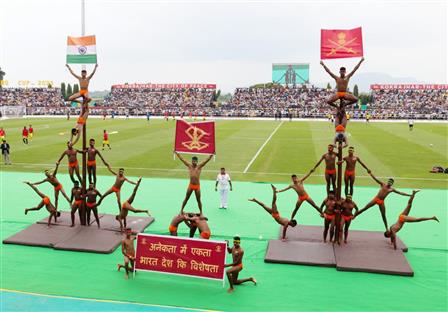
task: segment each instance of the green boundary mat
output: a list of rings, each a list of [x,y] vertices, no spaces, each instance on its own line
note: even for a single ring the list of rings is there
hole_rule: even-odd
[[[123,279],[124,273],[116,271],[116,264],[123,261],[120,249],[108,255],[53,250],[45,248],[10,245],[1,245],[1,288],[49,295],[129,302],[157,305],[231,311],[298,311],[321,310],[346,311],[435,310],[446,311],[448,307],[446,298],[448,269],[447,236],[447,211],[448,191],[425,189],[417,195],[412,212],[414,216],[439,216],[440,223],[430,221],[405,225],[399,235],[410,249],[406,256],[415,273],[413,278],[353,272],[339,272],[333,269],[307,266],[263,263],[268,240],[278,236],[278,226],[262,208],[246,201],[250,195],[270,204],[272,194],[269,184],[234,181],[234,190],[229,197],[229,210],[218,209],[218,194],[214,192],[214,181],[204,181],[201,186],[205,216],[209,216],[213,239],[228,239],[237,234],[242,237],[242,246],[245,250],[244,267],[241,277],[253,276],[258,280],[258,285],[247,284],[238,286],[233,294],[228,294],[220,282],[143,272],[137,273],[136,278]],[[48,213],[44,210],[24,216],[23,208],[34,206],[39,199],[21,180],[35,181],[41,178],[40,174],[3,172],[0,176],[1,239],[6,238],[42,218]],[[156,218],[147,233],[167,234],[170,220],[179,210],[187,184],[186,180],[144,178],[134,206],[148,208]],[[353,229],[382,231],[383,227],[378,208],[373,207],[353,222]],[[393,194],[386,201],[388,219],[392,224],[406,205],[408,198]],[[310,206],[304,204],[298,213],[298,224],[320,225],[323,221]],[[286,216],[290,214],[296,199],[294,192],[280,194],[278,202],[280,213]],[[377,188],[360,187],[355,190],[354,199],[361,208],[376,194]],[[308,193],[318,204],[323,200],[325,187],[317,185],[306,185]],[[103,213],[115,213],[117,209],[114,196],[109,196],[99,210]],[[103,191],[112,185],[114,177],[99,177],[99,190]],[[122,195],[125,199],[132,191],[132,185],[124,185]],[[49,185],[42,185],[41,189],[52,197],[53,191]],[[193,197],[185,210],[197,210]],[[65,174],[60,181],[68,188],[69,181]],[[60,210],[68,210],[68,204],[62,200]],[[187,235],[187,229],[180,227],[180,235]]]

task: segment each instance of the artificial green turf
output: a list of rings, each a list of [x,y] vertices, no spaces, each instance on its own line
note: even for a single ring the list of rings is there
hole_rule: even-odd
[[[216,126],[217,155],[216,160],[209,163],[203,172],[203,179],[214,179],[218,169],[222,166],[226,167],[234,180],[246,181],[283,182],[287,181],[291,173],[306,174],[326,151],[328,143],[332,141],[334,130],[331,123],[317,121],[283,122],[278,130],[245,173],[245,169],[260,147],[278,125],[278,121],[251,121],[219,120]],[[396,187],[431,188],[447,189],[448,181],[446,174],[432,174],[428,172],[435,164],[444,167],[448,166],[448,124],[415,123],[414,131],[409,131],[406,123],[374,123],[350,122],[348,129],[350,144],[355,146],[356,152],[378,177],[395,177],[397,182]],[[96,138],[97,146],[101,145],[103,129],[118,133],[109,135],[113,150],[104,152],[105,159],[115,168],[123,166],[130,175],[151,177],[184,178],[186,174],[182,162],[173,160],[174,125],[173,121],[134,119],[109,119],[105,120],[90,118],[88,122],[88,137]],[[1,121],[0,125],[5,128],[11,149],[12,166],[2,166],[2,171],[40,171],[53,165],[65,148],[65,143],[69,137],[69,131],[75,122],[74,117],[69,121],[62,118],[33,118]],[[21,143],[21,129],[30,123],[34,125],[35,135],[33,140],[28,146]],[[374,186],[374,182],[359,165],[357,175],[357,185]],[[324,168],[322,164],[314,175],[309,178],[308,183],[322,184]],[[98,173],[107,174],[103,166]]]
[[[269,185],[264,183],[234,182],[234,191],[230,194],[229,211],[218,210],[218,198],[212,181],[202,181],[204,212],[208,217],[213,239],[228,239],[238,233],[242,238],[242,246],[245,250],[244,267],[241,276],[254,276],[259,282],[256,287],[249,284],[238,286],[233,294],[227,294],[221,283],[191,278],[140,272],[135,279],[124,280],[123,273],[116,272],[116,264],[122,261],[120,249],[109,255],[59,251],[45,248],[8,245],[1,245],[1,288],[49,294],[101,299],[105,299],[197,308],[233,311],[240,310],[245,311],[352,310],[385,311],[395,310],[408,311],[435,310],[446,311],[447,275],[447,190],[426,189],[417,195],[411,215],[419,217],[437,215],[441,223],[431,221],[405,225],[399,235],[410,248],[406,256],[416,274],[413,278],[362,273],[339,272],[332,268],[325,268],[293,265],[269,264],[263,262],[268,239],[277,238],[278,226],[262,208],[246,201],[248,197],[255,197],[270,204],[272,194]],[[41,178],[42,174],[1,172],[1,239],[6,238],[47,215],[44,210],[24,216],[23,209],[36,204],[40,200],[27,186],[21,183],[24,179],[35,181]],[[150,209],[157,220],[147,229],[147,233],[166,234],[170,220],[179,210],[187,184],[186,180],[145,178],[135,200],[135,206]],[[353,222],[352,228],[384,231],[378,208],[373,207]],[[407,204],[407,198],[392,193],[386,200],[387,215],[391,224]],[[309,205],[304,203],[297,216],[299,224],[321,224],[322,220]],[[278,206],[282,215],[289,216],[297,196],[292,192],[279,194]],[[359,187],[355,189],[354,201],[361,207],[376,194],[377,188]],[[324,185],[306,185],[307,191],[316,202],[320,203],[325,193]],[[116,213],[117,207],[112,194],[100,208],[101,212]],[[113,184],[114,178],[110,176],[100,176],[98,186],[102,192]],[[123,188],[123,199],[128,197],[133,187],[127,184]],[[61,174],[62,183],[68,188],[70,183],[66,174]],[[53,194],[50,185],[42,185],[41,189],[48,194]],[[186,210],[197,210],[193,197]],[[68,210],[68,204],[61,199],[60,210]],[[182,234],[186,234],[187,229],[180,228]]]

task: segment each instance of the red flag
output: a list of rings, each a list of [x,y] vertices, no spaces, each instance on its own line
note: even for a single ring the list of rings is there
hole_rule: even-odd
[[[200,154],[215,154],[215,125],[213,121],[199,122],[188,123],[182,120],[176,120],[176,127],[175,146],[174,150],[177,152]]]
[[[331,30],[321,29],[321,59],[347,58],[356,57],[363,57],[362,30],[363,28],[359,27],[354,29],[348,30]]]

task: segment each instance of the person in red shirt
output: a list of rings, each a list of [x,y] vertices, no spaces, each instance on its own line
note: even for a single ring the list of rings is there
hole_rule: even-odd
[[[33,137],[34,129],[33,131],[32,125],[29,125],[28,132],[28,139],[31,141]]]
[[[0,127],[0,140],[3,141],[5,139],[6,133],[3,128],[4,127]]]
[[[106,130],[103,130],[103,140],[102,149],[103,151],[106,144],[109,148],[110,151],[111,147],[109,141],[108,134]]]
[[[22,135],[23,141],[24,144],[28,144],[28,135],[29,133],[27,128],[26,127],[25,125],[22,131]]]

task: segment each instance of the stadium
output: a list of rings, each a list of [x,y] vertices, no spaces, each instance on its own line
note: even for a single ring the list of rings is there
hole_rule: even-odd
[[[257,66],[225,63],[210,75],[202,70],[194,58],[172,68],[164,62],[177,49],[189,49],[188,39],[170,40],[183,27],[186,35],[192,26],[210,19],[203,15],[219,8],[223,15],[218,21],[234,16],[236,25],[251,18],[264,32],[262,38],[273,45],[292,45],[277,33],[270,37],[263,23],[270,14],[300,9],[312,15],[326,6],[334,8],[348,4],[312,4],[306,1],[278,4],[258,2],[242,4],[221,2],[181,4],[146,1],[126,3],[107,1],[100,4],[87,0],[70,1],[66,8],[51,1],[41,0],[42,8],[28,1],[0,5],[11,18],[25,23],[34,10],[70,10],[77,21],[66,22],[67,30],[53,30],[65,38],[44,37],[50,50],[55,45],[66,63],[47,65],[50,75],[22,66],[14,55],[23,47],[10,31],[2,30],[1,45],[7,44],[0,58],[0,134],[3,152],[0,166],[1,256],[1,311],[136,311],[380,311],[447,311],[448,241],[448,92],[447,69],[435,80],[398,78],[394,80],[365,72],[383,69],[368,18],[363,25],[357,17],[341,24],[315,23],[313,56],[297,50],[293,59],[288,49],[262,50],[252,52],[269,60]],[[137,68],[147,66],[140,62],[142,43],[124,37],[123,43],[137,63],[119,69],[119,78],[111,68],[125,56],[110,48],[123,28],[131,33],[166,19],[175,30],[154,31],[154,42],[170,45],[151,61],[155,71],[142,76]],[[446,24],[446,3],[436,2],[423,9],[421,4],[411,3],[400,21],[407,25],[416,11],[434,23]],[[99,12],[128,20],[130,24],[103,26]],[[239,37],[230,27],[212,25],[211,29],[225,38]],[[220,43],[214,47],[193,36],[191,45],[211,49],[210,54],[219,53]],[[385,8],[357,3],[352,11],[369,8],[368,16]],[[350,37],[361,23],[363,34],[360,46]],[[392,66],[390,75],[407,78],[408,62],[405,70]],[[227,52],[235,59],[246,52],[235,47]],[[335,46],[326,47],[323,38],[331,35],[333,30]],[[382,4],[391,10],[399,10],[400,3]],[[345,81],[340,66],[346,66],[348,77]],[[188,246],[192,254],[184,255],[181,246]],[[428,53],[427,58],[440,63],[440,59]],[[446,28],[440,45],[447,44]],[[446,66],[446,46],[441,58]],[[31,6],[22,12],[19,4]],[[152,47],[144,51],[152,56]],[[155,19],[149,23],[145,14]]]

